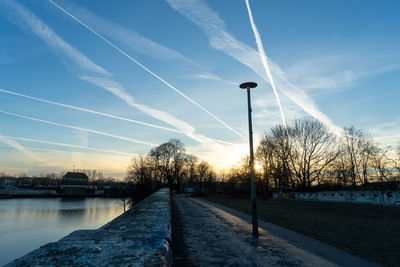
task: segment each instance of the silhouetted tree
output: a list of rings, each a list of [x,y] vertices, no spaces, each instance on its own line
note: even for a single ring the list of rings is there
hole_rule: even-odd
[[[336,145],[336,139],[333,133],[329,132],[326,126],[319,121],[311,118],[306,118],[304,119],[297,119],[288,127],[289,137],[292,144],[289,156],[291,165],[290,165],[297,178],[301,183],[303,189],[310,188],[312,183],[315,181],[319,182],[322,173],[333,160],[335,159],[337,155],[335,147]]]
[[[274,187],[276,191],[285,191],[289,190],[289,185],[294,186],[290,167],[289,156],[291,149],[291,145],[286,128],[282,125],[277,125],[271,129],[269,133],[265,133],[256,151],[256,158],[263,168],[263,175],[267,188],[270,180],[274,183]]]
[[[340,156],[341,158],[343,171],[345,170],[349,177],[350,183],[354,187],[358,184],[365,184],[369,183],[368,178],[370,175],[373,153],[376,152],[376,145],[372,143],[372,141],[368,139],[366,133],[360,129],[356,129],[355,127],[351,126],[352,127],[344,128]]]
[[[152,168],[149,158],[142,155],[140,155],[136,157],[133,157],[129,166],[128,166],[126,179],[124,179],[128,182],[132,182],[138,185],[141,189],[146,190],[152,190],[153,185]]]
[[[211,165],[207,162],[206,161],[202,161],[197,167],[197,172],[198,182],[200,190],[200,195],[202,192],[202,186],[203,182],[207,179],[209,175],[212,170],[212,169]]]
[[[184,166],[186,178],[186,183],[187,181],[188,186],[193,184],[197,182],[197,172],[196,172],[199,159],[196,156],[192,155],[188,154],[190,155],[186,155],[184,159]]]
[[[173,188],[175,182],[179,183],[178,184],[178,188],[181,181],[181,171],[184,163],[184,159],[185,151],[183,144],[180,140],[176,139],[171,139],[171,140],[156,147],[150,150],[149,155],[154,163],[159,175],[163,178],[163,182],[167,182],[170,188]]]

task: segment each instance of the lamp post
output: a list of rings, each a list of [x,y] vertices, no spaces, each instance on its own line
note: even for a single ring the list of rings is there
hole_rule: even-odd
[[[251,114],[252,110],[251,108],[250,89],[257,87],[257,83],[251,82],[247,82],[240,84],[239,88],[247,90],[248,110],[249,137],[250,153],[250,164],[251,193],[252,215],[252,232],[254,237],[258,238],[258,229],[257,206],[257,201],[255,181],[254,161],[253,142],[252,119]]]

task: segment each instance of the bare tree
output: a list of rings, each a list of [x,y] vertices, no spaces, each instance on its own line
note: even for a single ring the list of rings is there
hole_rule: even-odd
[[[197,170],[198,180],[200,191],[200,195],[202,192],[202,186],[203,182],[205,182],[209,175],[212,170],[212,168],[211,166],[208,162],[204,161],[203,161],[198,165]]]
[[[374,146],[374,149],[371,154],[372,162],[372,166],[375,170],[376,176],[377,181],[382,184],[386,182],[389,182],[392,174],[391,167],[392,169],[392,165],[387,155],[389,149],[376,146]]]
[[[176,181],[179,189],[179,185],[181,182],[181,171],[184,163],[184,159],[185,151],[183,144],[180,140],[176,139],[171,139],[171,140],[158,146],[150,151],[149,155],[154,163],[159,174],[162,178],[164,182],[167,182],[171,189],[173,186]]]
[[[325,125],[319,121],[311,118],[296,119],[289,127],[288,130],[292,146],[289,155],[291,166],[292,169],[301,183],[302,189],[310,188],[312,183],[315,181],[319,182],[322,173],[327,167],[336,158],[337,154],[335,149],[336,141],[334,134],[328,131]]]
[[[82,172],[84,173],[88,176],[89,182],[90,183],[94,182],[96,180],[97,176],[97,170],[93,169],[94,170],[90,169],[85,169],[81,170],[77,170]]]
[[[331,174],[334,178],[332,182],[338,185],[344,186],[345,189],[349,183],[350,178],[351,174],[348,167],[348,163],[346,159],[346,154],[345,156],[346,151],[343,148],[343,146],[339,146],[336,159],[332,162],[331,166],[330,171]]]
[[[133,203],[131,198],[123,198],[119,199],[121,200],[123,207],[125,213],[126,211],[126,209]]]
[[[388,155],[390,153],[386,153],[386,158],[391,164],[394,172],[393,175],[395,178],[396,176],[399,181],[400,179],[400,148],[396,151],[397,155],[397,159],[396,157],[392,157]],[[390,152],[394,152],[390,146],[389,148],[387,149],[392,151]]]
[[[210,164],[209,167],[210,165],[208,172],[207,172],[205,180],[206,184],[206,192],[209,193],[210,193],[210,189],[215,181],[216,181],[216,177],[217,177],[216,173],[214,169]]]
[[[344,128],[343,141],[342,148],[343,152],[342,154],[343,160],[347,163],[347,167],[343,166],[343,167],[347,168],[351,179],[351,183],[354,187],[358,184],[367,184],[368,182],[369,172],[371,168],[372,153],[374,152],[376,148],[374,144],[367,138],[367,134],[360,129],[356,129],[356,128],[352,126],[348,128]]]
[[[269,181],[274,182],[274,186],[275,190],[280,191],[285,187],[285,189],[289,189],[287,187],[290,174],[288,158],[289,154],[289,148],[285,131],[282,127],[278,126],[272,129],[270,134],[265,134],[256,150],[256,157],[257,161],[261,164],[263,172],[263,178],[265,186],[266,191],[270,190],[269,189]],[[282,136],[281,133],[285,133]]]
[[[53,173],[46,174],[46,176],[44,177],[51,179],[58,179],[59,178],[56,173],[52,172]]]
[[[187,184],[190,185],[196,182],[197,182],[197,175],[196,171],[197,167],[197,164],[199,160],[196,156],[190,154],[185,156],[184,160],[186,179]]]
[[[289,166],[289,156],[291,144],[290,144],[286,129],[283,125],[278,125],[272,128],[270,133],[266,133],[262,139],[256,151],[256,158],[263,168],[264,181],[268,192],[269,180],[273,181],[275,190],[280,191],[284,190],[285,191],[289,189],[289,182],[293,183]]]
[[[176,180],[177,188],[178,192],[180,191],[182,182],[183,173],[182,173],[185,160],[186,157],[185,150],[183,143],[178,139],[172,139],[168,142],[171,144],[172,153],[173,165],[173,176],[174,176]]]
[[[226,177],[227,175],[227,182],[228,188],[227,188],[229,192],[235,195],[239,194],[236,186],[241,180],[242,173],[241,172],[241,168],[237,167],[233,167],[227,172]]]
[[[94,169],[77,169],[74,171],[85,173],[88,177],[88,179],[89,183],[94,183],[97,179],[98,181],[99,177],[103,177],[103,175],[101,171]]]
[[[128,167],[127,173],[127,177],[124,179],[128,182],[132,182],[139,185],[147,185],[152,183],[151,170],[151,166],[149,162],[149,159],[142,155],[138,155],[140,156],[134,157],[132,158],[131,163]]]
[[[398,156],[396,160],[393,160],[394,164],[394,166],[397,170],[399,176],[400,174],[400,148],[399,150],[398,148],[397,153]]]

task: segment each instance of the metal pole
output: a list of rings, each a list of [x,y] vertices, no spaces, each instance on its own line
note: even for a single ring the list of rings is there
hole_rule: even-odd
[[[252,121],[251,112],[252,112],[251,105],[250,92],[250,88],[247,88],[248,110],[249,135],[250,153],[250,159],[251,191],[252,216],[252,232],[254,237],[258,238],[258,229],[257,208],[257,199],[256,192],[255,179],[254,162],[253,141]]]
[[[186,197],[187,199],[188,195],[188,191],[187,193],[188,187],[188,177],[186,177],[186,188],[184,189]],[[188,173],[189,175],[189,165],[187,169],[188,169],[187,175]]]

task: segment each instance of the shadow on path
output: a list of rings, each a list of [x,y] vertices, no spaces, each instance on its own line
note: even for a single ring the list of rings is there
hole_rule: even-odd
[[[190,263],[187,257],[188,253],[188,250],[185,242],[183,230],[183,224],[182,217],[176,204],[175,197],[173,197],[171,203],[171,210],[172,216],[171,220],[172,242],[172,252],[173,266],[179,267],[184,266],[195,266]]]
[[[332,257],[322,257],[318,250],[309,249],[280,235],[278,231],[269,231],[267,227],[260,228],[260,236],[258,240],[252,237],[251,230],[250,216],[206,201],[196,199],[186,198],[182,195],[173,195],[172,200],[172,228],[173,260],[174,266],[356,266],[351,264],[344,264],[347,260],[337,261]],[[338,256],[348,256],[356,258],[357,262],[362,264],[357,266],[368,266],[373,265],[366,261],[353,256],[339,253]],[[280,234],[286,234],[283,228]]]

